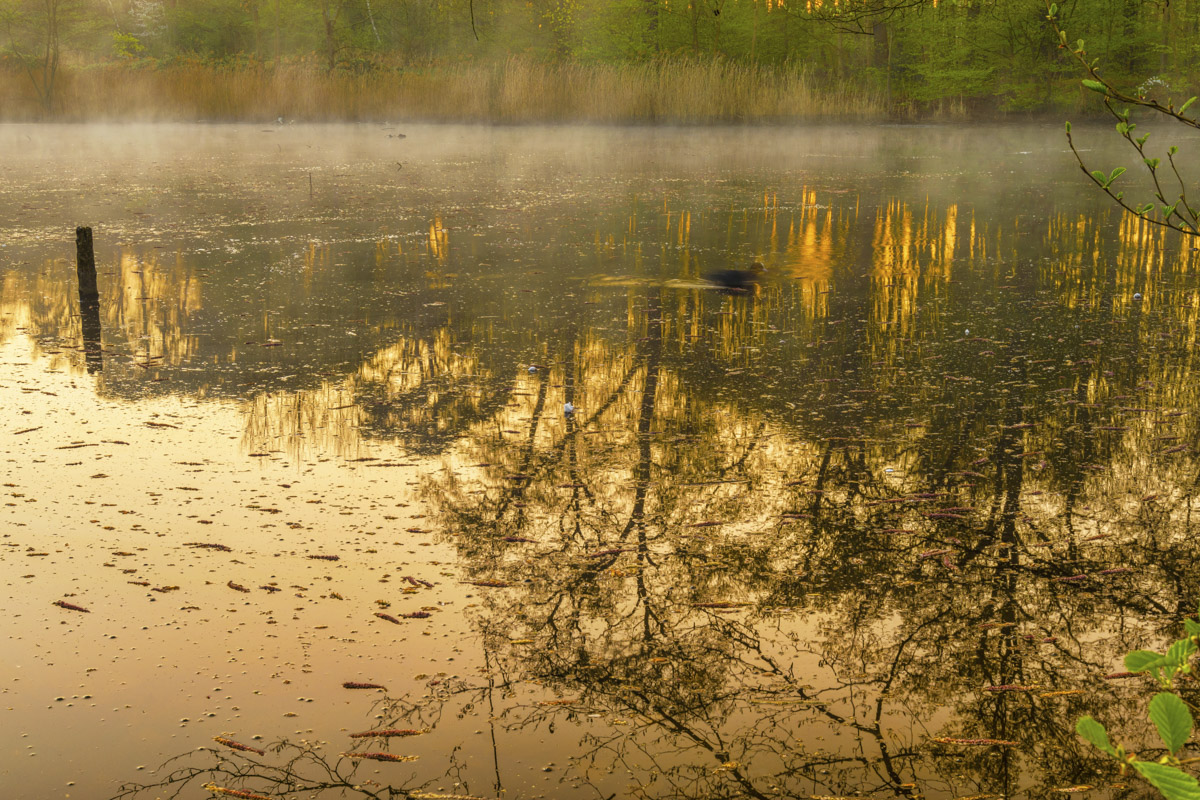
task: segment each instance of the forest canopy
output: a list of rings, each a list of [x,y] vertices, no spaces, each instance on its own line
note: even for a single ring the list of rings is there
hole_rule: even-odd
[[[983,114],[1074,109],[1086,103],[1077,68],[1062,54],[1041,0],[593,0],[0,0],[0,47],[9,111],[18,93],[33,97],[43,113],[62,112],[66,78],[94,71],[132,71],[206,70],[219,72],[301,70],[333,76],[416,76],[458,70],[461,80],[481,80],[483,67],[519,62],[535,83],[569,66],[583,69],[560,80],[599,80],[613,69],[623,82],[684,81],[663,65],[717,71],[722,81],[742,74],[750,85],[786,81],[785,76],[803,76],[810,95],[831,94],[880,114]],[[1188,97],[1195,85],[1200,39],[1200,1],[1091,0],[1059,6],[1059,22],[1101,59],[1109,79],[1138,92]],[[796,109],[775,104],[758,116],[789,115]],[[717,112],[736,119],[741,111]]]

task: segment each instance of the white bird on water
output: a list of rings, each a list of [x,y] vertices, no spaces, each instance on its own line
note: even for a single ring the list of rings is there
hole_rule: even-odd
[[[569,402],[564,403],[564,414],[570,415],[576,410],[573,404]]]

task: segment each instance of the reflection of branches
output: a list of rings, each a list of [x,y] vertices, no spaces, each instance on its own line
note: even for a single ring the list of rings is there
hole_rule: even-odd
[[[371,787],[355,774],[360,764],[352,759],[339,757],[333,762],[314,745],[281,741],[270,746],[265,756],[248,753],[228,754],[209,749],[203,750],[202,763],[194,763],[198,756],[193,752],[173,758],[160,767],[159,772],[182,760],[185,765],[174,768],[154,784],[124,784],[111,800],[134,799],[167,791],[167,797],[179,797],[188,788],[204,782],[229,790],[245,792],[255,796],[283,793],[319,793],[331,790],[351,792],[356,796],[376,800],[411,796],[406,788],[390,786]]]
[[[494,466],[465,478],[441,473],[426,488],[468,571],[508,587],[488,594],[478,613],[491,664],[501,663],[560,694],[578,694],[578,705],[620,715],[628,725],[590,733],[581,759],[609,774],[615,764],[661,776],[667,785],[639,791],[685,797],[753,796],[775,786],[797,795],[870,787],[898,794],[914,782],[1009,794],[1017,781],[1041,785],[1086,772],[1088,762],[1070,740],[1056,740],[1052,751],[1033,747],[1034,738],[1052,738],[1083,700],[1054,692],[1085,674],[1104,674],[1111,659],[1149,631],[1135,616],[1189,590],[1194,580],[1183,563],[1196,552],[1166,512],[1123,517],[1115,496],[1129,491],[1106,471],[1143,472],[1098,424],[1120,409],[1119,393],[1148,379],[1147,365],[1119,347],[1065,364],[1060,340],[1139,340],[1139,321],[1110,313],[1048,314],[1042,331],[924,342],[919,323],[907,332],[920,356],[873,361],[868,336],[828,324],[800,356],[786,395],[796,414],[780,413],[771,363],[744,362],[748,320],[798,330],[800,322],[771,320],[753,298],[723,301],[719,310],[668,304],[651,292],[630,316],[628,336],[609,341],[575,330],[569,352],[540,382],[537,395],[471,427],[456,458]],[[664,331],[690,327],[724,331],[710,358],[678,358],[662,346]],[[890,740],[902,726],[936,739],[1022,740],[1023,750],[951,756],[952,744]],[[1107,548],[1077,535],[1084,505],[1131,541]],[[585,420],[541,413],[565,399],[595,413]],[[1022,275],[1016,301],[1043,310],[1030,275]],[[835,754],[805,752],[805,744],[825,734],[843,743]],[[843,320],[861,316],[852,299],[831,300]],[[670,314],[711,313],[715,321],[682,322]],[[988,316],[968,303],[962,314]]]

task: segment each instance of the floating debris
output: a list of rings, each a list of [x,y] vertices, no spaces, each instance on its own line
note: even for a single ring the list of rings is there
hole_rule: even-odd
[[[922,552],[919,556],[919,560],[923,560],[952,553],[953,549],[943,548],[930,550]]]
[[[231,548],[222,544],[214,543],[188,542],[184,546],[203,549],[210,549],[225,552],[232,552]]]
[[[378,684],[349,681],[342,684],[343,688],[350,689],[377,689],[386,690],[386,686]]]
[[[415,729],[381,729],[349,734],[350,738],[383,738],[402,737],[422,735],[428,731]]]
[[[342,757],[353,759],[366,759],[383,762],[409,762],[418,760],[418,756],[404,756],[380,752],[370,752],[368,753],[340,753]]]
[[[1018,742],[1007,740],[981,738],[977,739],[967,738],[945,737],[938,737],[930,739],[932,741],[944,744],[951,744],[971,746],[1019,746]]]
[[[318,554],[311,554],[307,556],[308,559],[330,561],[340,561],[340,556],[336,555]]]
[[[226,583],[228,587],[242,593],[249,593],[251,590],[241,584],[237,584],[231,580]]]
[[[385,613],[379,612],[375,612],[374,616],[397,625],[400,624],[400,620],[393,616]]]
[[[259,755],[265,755],[265,750],[248,745],[220,736],[215,736],[213,740],[231,749],[238,751],[255,753]]]
[[[86,613],[90,613],[89,609],[61,600],[56,601],[52,604],[64,609],[69,610]]]
[[[268,796],[257,794],[249,791],[220,787],[212,783],[204,784],[203,788],[216,795],[238,798],[241,800],[272,800]]]

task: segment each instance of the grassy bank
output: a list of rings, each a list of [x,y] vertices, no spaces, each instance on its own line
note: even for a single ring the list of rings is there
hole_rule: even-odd
[[[410,120],[508,123],[513,122],[693,123],[768,122],[807,119],[869,119],[887,116],[886,104],[878,92],[847,82],[818,80],[805,68],[766,68],[718,62],[660,61],[643,64],[550,64],[515,58],[493,65],[460,65],[418,70],[374,70],[364,74],[332,73],[310,64],[224,67],[195,62],[168,66],[114,64],[61,70],[51,113],[42,113],[28,75],[13,71],[0,72],[0,117],[6,120],[105,120],[109,119],[259,121],[280,118],[301,121],[366,120]]]

